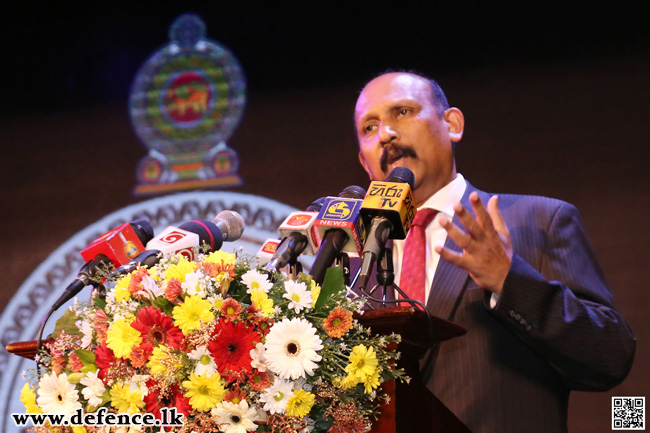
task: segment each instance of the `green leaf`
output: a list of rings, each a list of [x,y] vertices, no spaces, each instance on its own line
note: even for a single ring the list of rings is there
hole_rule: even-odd
[[[84,366],[95,365],[95,359],[96,357],[94,352],[88,350],[82,349],[75,349],[74,352],[82,362]]]
[[[79,319],[72,310],[68,309],[57,321],[54,330],[52,334],[55,339],[60,335],[61,331],[65,331],[67,334],[75,336],[83,337],[83,335],[75,324]]]
[[[158,308],[164,313],[171,316],[174,306],[175,305],[168,300],[164,298],[160,297],[156,297],[154,301],[153,300],[153,305]]]
[[[98,297],[94,298],[93,301],[94,304],[98,309],[105,310],[106,306],[107,305],[105,300]]]
[[[345,290],[345,284],[342,267],[331,267],[327,269],[319,297],[313,309],[317,309],[321,306],[328,300],[330,296]]]

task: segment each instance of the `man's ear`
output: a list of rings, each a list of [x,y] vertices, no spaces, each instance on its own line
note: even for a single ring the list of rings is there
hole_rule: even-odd
[[[370,177],[370,173],[368,165],[366,161],[361,152],[360,151],[358,155],[359,157],[359,161],[361,165],[362,165],[364,169],[368,174]]]
[[[445,120],[449,126],[449,135],[452,142],[459,142],[463,136],[464,126],[464,116],[462,112],[458,108],[452,107],[444,112],[443,116]]]

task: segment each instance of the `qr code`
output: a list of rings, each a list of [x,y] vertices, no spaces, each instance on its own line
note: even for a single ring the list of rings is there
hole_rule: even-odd
[[[612,430],[645,430],[645,397],[612,397]]]

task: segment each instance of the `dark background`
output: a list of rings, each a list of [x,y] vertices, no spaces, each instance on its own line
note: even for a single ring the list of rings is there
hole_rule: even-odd
[[[371,76],[389,68],[418,70],[438,78],[452,104],[464,110],[467,130],[457,152],[458,170],[477,187],[488,191],[548,195],[572,202],[581,210],[588,233],[610,283],[618,309],[625,315],[639,338],[637,358],[630,377],[620,386],[606,393],[574,393],[569,407],[571,432],[610,431],[611,395],[645,396],[650,388],[647,314],[650,304],[646,293],[650,272],[646,247],[650,241],[648,183],[648,144],[650,31],[648,2],[581,2],[569,3],[529,2],[525,5],[479,6],[455,2],[429,2],[427,6],[403,3],[330,3],[212,2],[175,4],[160,2],[119,3],[22,1],[3,5],[0,121],[2,230],[0,311],[23,281],[54,249],[77,232],[111,212],[146,198],[133,197],[136,164],[147,152],[132,130],[127,105],[129,88],[138,69],[154,51],[167,43],[169,24],[185,11],[199,14],[206,21],[208,37],[228,47],[240,61],[248,80],[248,100],[243,120],[228,143],[240,154],[243,185],[232,191],[262,195],[302,209],[316,197],[335,194],[348,184],[367,186],[368,180],[358,163],[351,116],[358,91]]]

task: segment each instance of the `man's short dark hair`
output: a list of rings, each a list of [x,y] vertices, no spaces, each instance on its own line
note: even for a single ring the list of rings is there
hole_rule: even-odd
[[[431,91],[431,102],[436,107],[436,111],[440,117],[442,116],[446,110],[450,108],[447,98],[439,83],[434,79],[426,75],[414,70],[394,70],[390,69],[376,75],[373,79],[385,74],[392,73],[405,73],[418,76],[428,81]]]

